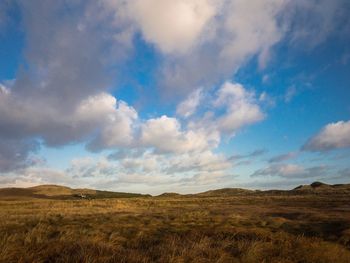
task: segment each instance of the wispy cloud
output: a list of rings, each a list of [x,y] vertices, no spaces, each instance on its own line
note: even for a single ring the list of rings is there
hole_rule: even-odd
[[[329,167],[327,166],[321,165],[323,166],[304,167],[296,164],[274,164],[258,170],[256,171],[250,175],[251,177],[268,176],[275,176],[284,178],[289,179],[305,178],[312,177],[319,177],[324,176],[329,169]]]
[[[289,152],[289,153],[278,155],[273,157],[268,160],[269,163],[274,163],[286,161],[297,157],[298,155],[298,153],[296,152]]]
[[[242,155],[242,154],[233,155],[229,157],[229,160],[234,160],[247,159],[256,157],[261,156],[267,153],[268,151],[265,149],[258,149],[249,153],[245,154]]]

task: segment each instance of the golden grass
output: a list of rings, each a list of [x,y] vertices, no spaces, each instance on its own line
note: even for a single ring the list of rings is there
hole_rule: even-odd
[[[56,200],[32,199],[12,201],[0,201],[0,262],[182,262],[350,262],[350,213],[348,196],[333,197],[318,195],[272,196],[254,196],[249,195],[230,197],[172,197],[86,200]]]

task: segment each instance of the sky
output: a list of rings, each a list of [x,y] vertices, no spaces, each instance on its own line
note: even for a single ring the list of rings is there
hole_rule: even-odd
[[[350,2],[345,0],[59,0],[1,0],[0,5],[0,187],[27,187],[42,184],[53,184],[128,192],[159,194],[165,192],[193,193],[224,187],[239,187],[253,189],[290,189],[299,185],[318,181],[333,183],[350,183]]]

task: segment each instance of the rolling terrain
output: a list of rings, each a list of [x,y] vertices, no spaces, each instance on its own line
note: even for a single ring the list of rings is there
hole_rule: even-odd
[[[259,191],[231,188],[214,190],[196,194],[181,195],[176,193],[167,193],[152,197],[147,195],[107,192],[88,189],[72,189],[67,187],[48,185],[26,188],[0,188],[0,262],[168,262],[350,262],[350,185],[329,185],[316,182],[286,191],[277,190]]]
[[[16,200],[36,198],[37,199],[53,199],[60,200],[73,199],[71,200],[84,198],[88,199],[107,198],[119,198],[142,197],[146,197],[151,195],[146,195],[131,193],[122,193],[118,192],[104,191],[88,189],[73,189],[65,186],[53,185],[41,185],[27,188],[0,188],[0,199],[7,200]]]

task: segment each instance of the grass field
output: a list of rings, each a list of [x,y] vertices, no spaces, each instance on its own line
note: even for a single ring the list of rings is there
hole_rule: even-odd
[[[273,192],[240,192],[234,193],[224,190],[220,192],[210,192],[206,194],[185,196],[170,194],[157,197],[149,197],[85,199],[54,199],[28,195],[0,198],[0,262],[181,262],[350,262],[350,195],[346,192],[291,192],[285,193]]]

